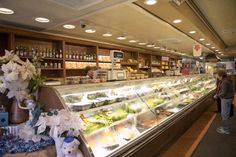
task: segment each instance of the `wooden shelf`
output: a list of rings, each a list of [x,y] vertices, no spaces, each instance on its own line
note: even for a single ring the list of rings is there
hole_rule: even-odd
[[[58,60],[62,61],[64,59],[60,58],[42,58],[40,59],[47,60]],[[33,59],[33,57],[24,57],[20,56],[21,59]]]
[[[19,56],[20,59],[33,59],[33,57],[31,57]]]
[[[41,70],[63,70],[63,68],[41,68]]]
[[[66,68],[66,70],[85,70],[85,68]]]
[[[155,64],[150,65],[153,67],[160,67],[162,65]]]
[[[44,60],[61,60],[62,61],[64,59],[60,58],[41,58]]]
[[[96,60],[83,60],[69,59],[65,59],[65,61],[69,61],[80,62],[92,62],[96,63]]]
[[[119,64],[129,66],[134,66],[139,64],[137,63],[127,63],[123,62],[122,64],[122,62]]]
[[[110,61],[97,61],[100,63],[113,63]]]
[[[139,69],[150,69],[152,67],[139,67]]]

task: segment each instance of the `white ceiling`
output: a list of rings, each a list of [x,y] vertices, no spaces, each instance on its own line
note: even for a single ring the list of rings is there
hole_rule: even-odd
[[[236,46],[236,0],[194,0],[194,1],[197,5],[201,11],[213,27],[218,34],[223,40],[227,46]]]
[[[148,50],[156,51],[155,49],[130,43],[127,41],[130,39],[135,39],[144,42],[152,43],[189,54],[192,54],[192,46],[197,41],[193,40],[202,37],[206,38],[206,42],[210,42],[207,36],[188,19],[175,10],[175,8],[168,2],[171,0],[159,0],[157,4],[153,6],[142,8],[136,4],[143,4],[143,0],[136,1],[134,0],[58,0],[0,0],[0,7],[10,8],[16,12],[12,15],[0,15],[0,24],[19,27],[49,33],[61,34],[73,37],[83,38],[132,46],[144,48]],[[214,14],[210,11],[205,13],[201,6],[202,4],[207,5],[212,4],[211,0],[199,0],[199,4],[197,3],[203,13],[209,15],[209,20],[216,30],[227,45],[235,45],[236,43],[235,36],[226,37],[227,31],[223,34],[222,30],[227,29],[234,29],[235,25],[228,22],[228,25],[221,26],[222,24],[215,26],[214,24],[215,18],[210,17]],[[95,34],[87,34],[80,26],[80,22],[82,19],[87,25],[91,25],[95,27],[97,31]],[[34,17],[46,17],[50,19],[50,23],[45,24],[39,23],[34,21]],[[170,25],[172,20],[178,18],[183,19],[183,23],[177,26]],[[72,30],[67,30],[62,27],[63,24],[72,24],[76,25],[76,29]],[[102,37],[102,34],[108,31],[112,33],[114,37],[108,38]],[[121,41],[117,40],[116,37],[124,34],[128,39]],[[185,35],[191,30],[196,30],[199,34],[191,35]],[[207,48],[203,47],[204,52],[208,53],[211,51]],[[221,5],[229,5],[228,3],[224,3]],[[230,21],[236,14],[235,14],[229,19]],[[221,0],[215,0],[220,3]],[[219,33],[219,29],[222,32],[222,34]],[[231,0],[223,0],[227,2]],[[234,13],[233,10],[229,13]]]

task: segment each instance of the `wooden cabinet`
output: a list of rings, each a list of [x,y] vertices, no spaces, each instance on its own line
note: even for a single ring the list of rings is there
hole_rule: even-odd
[[[137,48],[129,47],[123,45],[109,44],[104,43],[104,44],[93,42],[95,41],[87,41],[79,39],[75,39],[64,37],[28,31],[17,29],[8,28],[0,27],[0,56],[4,55],[4,49],[13,50],[23,60],[28,59],[32,61],[33,57],[37,57],[42,59],[41,64],[41,74],[46,77],[50,79],[60,79],[64,80],[67,76],[82,76],[86,75],[85,66],[94,66],[99,67],[103,69],[110,69],[111,65],[110,54],[110,50],[120,50],[124,52],[124,59],[116,64],[117,68],[122,68],[130,71],[131,72],[152,72],[152,69],[157,69],[163,70],[172,69],[174,66],[174,62],[165,62],[161,61],[161,56],[151,54],[154,52],[147,52],[146,50]]]

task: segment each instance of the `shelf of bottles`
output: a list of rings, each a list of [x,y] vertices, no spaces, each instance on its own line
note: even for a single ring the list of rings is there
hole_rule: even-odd
[[[96,66],[97,56],[94,47],[90,47],[75,45],[71,45],[67,44],[66,46],[65,57],[66,63],[65,61],[65,66],[67,70],[85,69],[88,66]]]
[[[63,70],[63,53],[61,45],[60,46],[59,42],[49,41],[45,41],[27,38],[21,37],[16,37],[16,41],[15,54],[19,56],[22,60],[28,59],[32,61],[34,60],[32,59],[40,61],[40,66],[41,70]],[[59,76],[62,77],[64,76]]]

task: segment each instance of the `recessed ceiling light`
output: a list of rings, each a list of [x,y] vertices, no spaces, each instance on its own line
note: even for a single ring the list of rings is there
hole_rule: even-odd
[[[89,28],[85,29],[85,32],[88,33],[95,33],[96,31],[96,29],[92,28]]]
[[[130,43],[136,43],[138,41],[134,40],[129,40]]]
[[[159,50],[165,50],[165,48],[163,47]]]
[[[223,52],[218,52],[220,54]]]
[[[215,49],[215,47],[210,47],[213,49]]]
[[[152,44],[149,44],[145,46],[149,47],[154,47],[156,45]]]
[[[181,19],[177,19],[172,22],[176,24],[183,22],[182,21]]]
[[[50,20],[46,18],[42,17],[38,17],[34,19],[36,20],[35,21],[42,23],[46,23],[50,22]]]
[[[195,34],[197,32],[195,31],[189,31],[190,34]]]
[[[141,42],[137,44],[141,45],[146,45],[148,43],[144,42]]]
[[[217,52],[220,50],[215,50]]]
[[[120,36],[116,38],[119,40],[125,40],[127,38],[124,36]]]
[[[204,44],[208,46],[212,44],[209,43]]]
[[[153,47],[156,49],[157,49],[161,48],[158,46]]]
[[[111,37],[113,35],[109,32],[102,34],[103,37]]]
[[[69,29],[75,29],[75,25],[68,24],[64,24],[66,25],[63,25],[64,28]]]
[[[144,4],[149,5],[155,5],[157,2],[157,0],[145,0],[144,3]]]
[[[206,40],[203,38],[198,39],[201,41],[202,41]]]
[[[14,11],[10,9],[6,8],[0,8],[0,13],[3,14],[9,15],[14,13]]]

